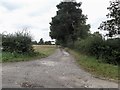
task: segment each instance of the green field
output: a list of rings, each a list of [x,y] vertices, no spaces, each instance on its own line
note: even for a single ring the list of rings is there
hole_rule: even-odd
[[[24,55],[15,53],[15,54],[8,52],[2,52],[2,58],[0,62],[12,62],[25,61],[29,60],[38,59],[49,56],[51,54],[56,50],[56,47],[52,45],[33,45],[33,49],[34,48],[36,52],[39,52],[35,55]]]
[[[116,81],[117,83],[118,79],[118,66],[113,65],[104,63],[100,63],[95,57],[85,55],[73,50],[68,50],[76,59],[78,64],[84,69],[91,73],[96,77],[98,77],[102,79],[106,79],[114,81]]]

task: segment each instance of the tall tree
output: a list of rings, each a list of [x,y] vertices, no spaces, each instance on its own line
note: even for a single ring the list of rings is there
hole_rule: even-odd
[[[38,44],[43,45],[44,43],[44,41],[42,37],[39,42],[38,43]]]
[[[115,35],[119,35],[120,33],[120,1],[118,0],[114,0],[116,1],[111,1],[110,3],[110,7],[106,8],[110,11],[108,14],[109,15],[106,15],[108,19],[109,17],[109,20],[105,21],[102,23],[101,24],[99,28],[99,29],[104,30],[106,30],[110,33],[106,35],[110,36],[108,37],[113,37]]]
[[[56,16],[52,18],[52,22],[50,24],[50,35],[52,39],[56,39],[56,41],[60,43],[65,44],[67,43],[67,41],[71,40],[72,42],[76,40],[80,34],[84,27],[84,29],[85,29],[87,25],[86,26],[86,21],[87,17],[86,16],[82,14],[82,11],[80,7],[81,6],[81,2],[79,3],[75,2],[75,0],[69,0],[69,2],[66,2],[66,0],[65,1],[60,3],[60,4],[56,6],[58,9],[57,14]],[[88,32],[88,29],[87,30]]]

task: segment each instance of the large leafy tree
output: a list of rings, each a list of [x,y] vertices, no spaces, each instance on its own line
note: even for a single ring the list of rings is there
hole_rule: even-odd
[[[56,39],[59,43],[64,44],[66,44],[68,40],[69,41],[71,40],[73,42],[79,37],[81,36],[82,37],[80,34],[85,33],[87,33],[88,29],[89,31],[89,25],[86,25],[86,21],[87,17],[86,16],[82,14],[82,11],[80,7],[81,5],[81,3],[78,3],[74,1],[70,0],[69,2],[65,0],[66,1],[61,2],[60,4],[56,6],[58,8],[57,15],[52,18],[52,22],[50,24],[50,35],[52,39]],[[82,31],[85,30],[86,32]]]
[[[109,19],[110,20],[105,21],[102,23],[101,24],[99,28],[99,29],[103,30],[107,30],[109,33],[110,34],[106,34],[110,37],[114,37],[112,36],[120,34],[120,1],[118,0],[114,1],[111,1],[110,3],[110,7],[106,8],[110,11],[107,16]]]

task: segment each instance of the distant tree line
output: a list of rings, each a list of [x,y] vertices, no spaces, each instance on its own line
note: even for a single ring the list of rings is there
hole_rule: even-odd
[[[52,41],[44,41],[42,37],[39,42],[35,41],[32,41],[32,44],[35,45],[52,45]]]
[[[120,64],[120,37],[116,38],[113,36],[119,36],[120,34],[120,2],[118,1],[111,1],[110,5],[111,6],[107,9],[111,12],[106,16],[110,19],[106,21],[102,22],[99,28],[101,30],[107,30],[108,32],[107,37],[112,37],[106,40],[98,31],[92,34],[91,34],[89,30],[90,30],[90,25],[88,24],[86,24],[87,16],[83,14],[82,13],[81,4],[83,3],[78,3],[74,1],[66,2],[62,1],[64,2],[61,2],[56,6],[58,9],[56,16],[52,17],[52,21],[50,23],[50,36],[52,39],[56,39],[56,44],[60,45],[64,47],[68,47],[76,50],[85,54],[95,56],[98,60],[102,60],[99,62],[104,62],[106,63],[118,65],[119,62]]]

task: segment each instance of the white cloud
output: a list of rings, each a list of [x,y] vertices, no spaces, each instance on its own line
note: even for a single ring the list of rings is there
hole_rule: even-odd
[[[7,31],[8,33],[10,32],[14,32],[18,29],[19,30],[23,28],[25,26],[27,26],[31,28],[31,32],[35,38],[35,39],[39,40],[39,38],[45,38],[45,40],[50,40],[49,33],[49,22],[51,21],[51,17],[54,15],[55,15],[56,10],[55,9],[56,2],[52,2],[49,0],[19,0],[15,1],[17,0],[10,0],[4,1],[6,0],[0,0],[0,15],[1,13],[0,22],[0,32]],[[12,7],[13,7],[15,8],[13,9],[8,9]],[[17,5],[21,7],[17,8]],[[43,28],[46,28],[46,31],[44,31],[45,29]]]
[[[106,20],[106,15],[108,12],[107,8],[109,5],[109,1],[111,0],[78,0],[82,2],[83,13],[86,15],[88,15],[88,17],[87,24],[88,22],[91,26],[91,32],[99,31],[98,30],[98,28],[101,22],[105,20]]]
[[[21,29],[25,26],[31,27],[30,28],[30,30],[33,36],[36,40],[40,40],[38,39],[43,38],[46,40],[50,40],[49,33],[49,22],[51,21],[51,17],[55,16],[57,9],[56,10],[56,5],[60,3],[61,0],[0,0],[0,32],[6,31],[11,33]],[[87,22],[91,24],[91,29],[92,31],[96,31],[99,25],[106,17],[105,15],[107,14],[107,8],[109,5],[109,0],[77,0],[79,3],[79,1],[83,2],[82,5],[82,9],[84,14],[87,14],[89,19],[88,20]]]

